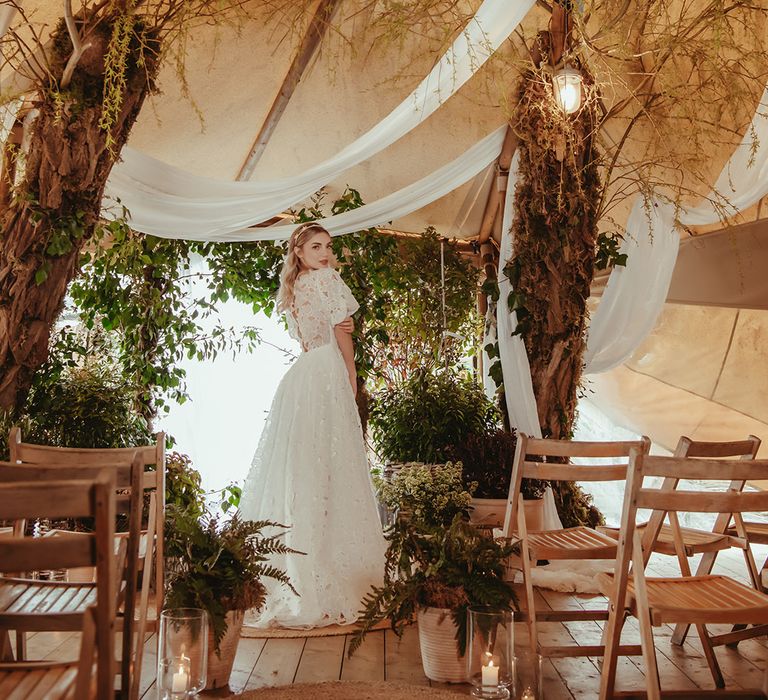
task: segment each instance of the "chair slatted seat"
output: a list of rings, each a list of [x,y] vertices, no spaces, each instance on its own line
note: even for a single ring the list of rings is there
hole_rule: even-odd
[[[44,698],[48,700],[71,700],[74,696],[74,687],[77,676],[77,667],[71,663],[59,662],[36,667],[31,664],[26,668],[18,670],[9,670],[5,673],[0,673],[0,696],[6,700],[27,700],[31,697]],[[0,664],[0,670],[4,665]]]
[[[616,551],[616,540],[608,535],[584,526],[559,530],[535,532],[529,532],[527,542],[532,559],[542,560],[602,559],[615,557]]]
[[[119,595],[116,572],[123,562],[112,556],[116,506],[116,488],[115,471],[108,469],[87,469],[87,478],[72,480],[43,480],[45,469],[22,468],[29,481],[14,478],[22,470],[16,465],[0,469],[0,519],[15,520],[30,518],[64,518],[93,517],[96,531],[82,536],[66,535],[58,539],[11,537],[0,540],[0,574],[13,573],[25,567],[37,570],[53,567],[96,566],[95,584],[71,588],[63,584],[34,588],[35,581],[0,579],[8,615],[17,619],[63,620],[67,627],[76,620],[82,633],[79,658],[73,662],[19,661],[0,664],[0,697],[4,700],[104,700],[113,696],[115,672],[114,636],[115,618]],[[70,610],[77,601],[93,601],[91,605],[82,610]],[[57,629],[46,624],[42,629]]]
[[[678,512],[725,514],[734,518],[743,537],[744,533],[740,525],[742,513],[768,510],[768,492],[746,493],[728,487],[721,491],[669,489],[664,482],[670,478],[680,481],[741,481],[747,478],[768,479],[768,460],[707,460],[696,457],[678,458],[651,457],[638,451],[632,454],[627,480],[614,575],[597,576],[602,591],[610,599],[610,616],[604,631],[605,655],[601,676],[600,700],[613,698],[618,658],[622,654],[620,640],[626,616],[631,615],[638,619],[646,675],[646,692],[649,700],[662,698],[652,627],[668,623],[696,627],[704,654],[717,690],[724,690],[725,682],[714,650],[713,639],[705,626],[712,624],[758,624],[762,630],[768,629],[768,595],[761,590],[721,575],[681,573],[680,577],[646,577],[645,570],[656,543],[663,519],[667,517],[678,558],[687,562]],[[636,526],[637,509],[650,509],[652,514],[647,526],[641,529]],[[649,478],[665,478],[660,486],[651,488]],[[718,636],[732,639],[750,629]],[[764,697],[761,690],[754,690],[750,697]]]
[[[628,457],[632,449],[649,450],[650,442],[647,438],[629,442],[581,442],[562,440],[535,439],[519,432],[511,474],[509,492],[502,535],[509,539],[516,537],[520,543],[520,555],[527,607],[525,618],[528,626],[530,646],[534,655],[540,653],[545,656],[600,656],[603,652],[602,645],[570,645],[544,646],[539,644],[538,623],[545,621],[570,621],[605,620],[609,616],[606,608],[552,610],[537,607],[533,589],[532,572],[538,560],[599,560],[616,558],[617,541],[604,533],[583,526],[542,531],[528,532],[525,521],[523,502],[520,490],[523,477],[553,481],[617,481],[626,479]],[[571,458],[610,459],[612,464],[572,464],[563,462]],[[625,653],[641,653],[638,645],[623,647]]]

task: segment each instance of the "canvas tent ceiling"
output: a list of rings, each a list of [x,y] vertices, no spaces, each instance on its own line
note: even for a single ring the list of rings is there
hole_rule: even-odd
[[[708,438],[740,436],[752,431],[768,440],[765,391],[768,387],[767,337],[768,311],[739,311],[742,298],[713,292],[715,285],[703,284],[697,289],[737,308],[703,310],[695,306],[668,306],[656,331],[625,367],[591,379],[602,405],[616,420],[669,446],[681,432]],[[186,67],[187,97],[173,65],[167,63],[159,78],[160,93],[148,100],[131,135],[128,145],[180,168],[217,179],[235,179],[282,83],[302,38],[302,26],[286,35],[280,26],[257,15],[241,28],[202,26],[188,38]],[[251,178],[257,180],[296,174],[333,154],[370,128],[400,102],[428,72],[446,41],[437,32],[407,35],[401,42],[370,44],[364,30],[364,20],[350,12],[342,33],[359,41],[352,52],[333,31],[324,39],[317,56],[304,73]],[[504,123],[507,116],[505,104],[518,79],[503,59],[486,66],[424,123],[379,155],[347,171],[327,187],[331,197],[349,184],[359,190],[366,201],[374,200],[431,173]],[[404,231],[420,231],[430,224],[446,235],[466,237],[476,236],[492,178],[490,169],[459,189],[417,212],[392,223]],[[52,25],[60,13],[60,3],[49,0],[29,0],[26,4],[36,21]],[[718,274],[683,249],[680,274],[687,263],[688,280],[718,279]],[[729,154],[728,144],[719,144],[706,154],[713,181]],[[537,5],[523,23],[528,34],[546,26],[547,12]],[[758,272],[738,278],[738,282],[766,280]],[[764,301],[765,290],[748,289]],[[466,2],[468,12],[480,3]],[[755,99],[763,89],[757,85]]]

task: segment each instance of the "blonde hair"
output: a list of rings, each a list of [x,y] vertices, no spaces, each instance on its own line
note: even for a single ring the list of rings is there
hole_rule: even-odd
[[[280,286],[277,297],[277,310],[282,313],[290,310],[294,299],[294,285],[302,269],[300,260],[295,250],[307,242],[311,236],[317,233],[329,233],[326,229],[316,222],[307,222],[294,229],[288,241],[288,248],[281,272],[280,279]]]

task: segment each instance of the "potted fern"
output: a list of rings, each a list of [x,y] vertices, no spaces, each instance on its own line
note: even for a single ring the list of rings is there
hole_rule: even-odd
[[[167,509],[165,548],[168,563],[166,606],[172,609],[193,607],[205,609],[209,615],[210,631],[207,688],[225,687],[228,683],[246,610],[262,608],[267,594],[262,578],[272,578],[294,590],[285,572],[267,562],[272,555],[299,554],[286,546],[281,540],[282,532],[266,536],[262,532],[268,528],[285,528],[270,521],[243,521],[237,513],[225,521],[221,515],[212,515],[204,505],[201,513],[171,505]]]
[[[396,476],[392,484],[384,485],[384,497],[390,505],[407,511],[408,517],[397,517],[386,533],[388,544],[383,585],[372,588],[363,601],[357,630],[350,644],[350,656],[358,648],[368,631],[383,620],[389,620],[394,633],[401,635],[406,625],[417,620],[424,673],[432,680],[443,682],[464,682],[466,671],[463,657],[466,645],[466,620],[468,606],[484,605],[499,609],[517,608],[517,602],[513,589],[503,578],[506,560],[512,554],[512,545],[495,541],[470,522],[467,517],[471,494],[461,486],[461,465],[416,465]]]

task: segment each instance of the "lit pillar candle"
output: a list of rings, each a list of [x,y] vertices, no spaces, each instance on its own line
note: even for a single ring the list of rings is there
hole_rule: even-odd
[[[482,667],[482,688],[498,688],[499,680],[499,668],[493,664],[493,659],[487,665]]]
[[[172,675],[172,686],[171,690],[174,694],[188,691],[189,676],[188,671],[184,669],[184,665],[180,665],[177,671]]]

